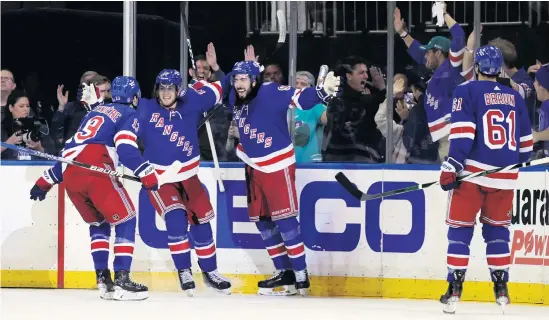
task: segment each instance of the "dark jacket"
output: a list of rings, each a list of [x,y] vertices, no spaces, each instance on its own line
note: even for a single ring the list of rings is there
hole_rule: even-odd
[[[324,161],[350,161],[377,162],[381,161],[382,157],[380,153],[380,143],[383,137],[377,128],[374,118],[380,104],[385,100],[386,90],[381,90],[373,94],[363,94],[354,90],[348,86],[345,86],[341,95],[331,100],[328,104],[328,124],[325,131],[325,144],[323,148],[323,153]]]
[[[55,145],[49,134],[49,129],[46,123],[40,128],[41,136],[40,141],[45,153],[51,154],[55,154]],[[9,110],[1,124],[1,141],[4,142],[10,137],[14,134],[13,127],[13,119]],[[27,159],[28,155],[21,154],[17,151],[11,149],[7,149],[1,153],[1,159],[4,160],[46,160],[39,157],[31,156],[30,155],[30,159]],[[20,146],[27,147],[25,143],[21,142]]]
[[[64,109],[62,112],[56,111],[52,119],[52,137],[54,138],[58,153],[64,146],[65,142],[77,132],[82,120],[87,114],[89,111],[80,101],[71,101],[66,104]]]

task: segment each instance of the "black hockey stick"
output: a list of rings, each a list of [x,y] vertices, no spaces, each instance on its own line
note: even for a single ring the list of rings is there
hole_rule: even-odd
[[[204,112],[204,116],[198,128],[205,124],[210,145],[214,162],[214,168],[217,179],[219,186],[220,192],[225,192],[223,181],[221,177],[220,168],[212,132],[210,124],[209,119],[219,107],[223,103],[219,103],[212,108],[209,117],[207,112]],[[190,35],[187,20],[185,14],[181,14],[182,22],[185,33],[188,50],[193,70],[196,76],[197,69],[195,62],[190,39]]]
[[[75,160],[71,160],[41,152],[36,150],[28,149],[20,146],[4,143],[6,142],[0,142],[0,146],[10,149],[36,156],[38,157],[61,162],[83,168],[92,171],[108,175],[137,182],[140,182],[140,179],[134,176],[124,174],[115,170],[111,170],[93,165],[86,164]],[[158,176],[159,186],[175,179],[180,170],[183,166],[180,161],[175,161],[168,169]]]
[[[282,48],[285,43],[287,30],[285,14],[283,10],[277,10],[277,20],[279,27],[279,37],[276,44],[275,50],[268,56],[263,59],[262,60],[259,64],[262,65],[276,53],[281,48]]]
[[[366,194],[358,189],[341,171],[335,177],[338,182],[352,195],[356,198],[362,201],[366,201],[390,196],[427,188],[431,186],[439,184],[439,181],[426,183],[389,191],[372,195]],[[549,157],[530,161],[527,162],[511,165],[478,172],[462,177],[458,177],[458,181],[468,180],[477,177],[484,176],[502,171],[506,171],[516,169],[533,166],[545,164],[549,163]]]

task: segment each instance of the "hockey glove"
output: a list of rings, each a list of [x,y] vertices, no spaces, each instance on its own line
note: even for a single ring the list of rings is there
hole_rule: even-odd
[[[155,191],[159,189],[158,180],[154,167],[147,162],[145,162],[135,170],[134,174],[139,177],[144,188],[149,190],[153,190]]]
[[[463,170],[463,165],[454,159],[449,157],[441,164],[440,186],[444,191],[448,191],[457,188],[459,185],[459,181],[457,181],[457,173]]]
[[[80,101],[85,103],[89,108],[91,110],[103,102],[103,100],[100,95],[99,91],[95,86],[94,84],[87,85],[84,82],[82,92],[82,97]]]
[[[330,71],[326,76],[325,80],[316,87],[317,93],[320,99],[326,102],[332,97],[336,96],[339,90],[340,82],[340,77],[335,76],[334,72]]]
[[[36,201],[36,200],[43,201],[45,198],[48,192],[52,187],[53,185],[48,182],[42,177],[40,177],[32,188],[30,192],[30,199]]]

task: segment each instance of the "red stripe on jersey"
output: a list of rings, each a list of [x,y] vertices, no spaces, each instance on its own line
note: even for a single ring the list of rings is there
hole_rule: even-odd
[[[448,125],[446,122],[442,122],[442,123],[437,124],[429,127],[429,131],[432,132],[438,131],[439,130],[443,128]]]
[[[490,266],[506,266],[511,264],[511,260],[510,255],[509,256],[499,257],[493,257],[487,256],[487,264]]]
[[[170,251],[174,252],[181,251],[190,250],[190,244],[188,240],[185,240],[184,242],[176,244],[168,244],[169,246]]]
[[[450,133],[451,134],[469,133],[475,134],[475,128],[467,126],[463,126],[461,127],[457,127],[451,128]]]
[[[182,167],[178,173],[183,173],[183,172],[191,170],[199,166],[200,162],[198,160],[186,166]],[[160,169],[156,169],[157,174],[161,174],[165,172],[165,170]]]
[[[192,88],[196,90],[201,89],[204,85],[204,83],[200,82],[196,82],[196,83],[192,85]]]
[[[125,139],[130,140],[135,142],[136,141],[136,137],[132,135],[124,134],[120,134],[122,135],[118,135],[115,139],[115,142],[119,140],[121,140]]]
[[[520,148],[524,148],[533,146],[533,144],[534,144],[532,139],[531,139],[529,140],[528,140],[520,142]]]
[[[267,249],[269,256],[274,257],[272,256],[277,256],[281,254],[286,252],[286,248],[285,248],[284,244],[280,243],[277,247],[273,248],[269,248]]]
[[[109,243],[106,239],[105,241],[96,241],[91,243],[91,250],[104,249],[109,249]]]
[[[458,62],[462,60],[463,58],[463,52],[459,55],[458,56],[454,56],[450,50],[449,57],[452,62]]]
[[[304,247],[303,243],[300,243],[297,247],[293,248],[287,248],[288,254],[290,256],[296,256],[304,252]]]
[[[114,252],[115,254],[120,253],[133,254],[134,248],[135,247],[131,244],[115,244],[114,248]]]
[[[211,85],[217,90],[220,96],[221,96],[222,92],[222,88],[221,87],[218,83],[214,82],[212,83],[208,83]]]
[[[203,248],[202,249],[198,248],[195,247],[195,251],[197,255],[197,256],[201,257],[202,256],[209,256],[215,253],[216,250],[215,245],[213,242],[209,247]]]
[[[259,166],[267,166],[281,161],[291,157],[294,155],[294,151],[293,148],[287,152],[280,155],[276,156],[272,158],[271,159],[256,163]]]
[[[469,259],[468,257],[459,257],[447,256],[447,264],[452,266],[459,267],[465,267],[465,269],[468,265]]]
[[[491,178],[497,179],[501,179],[516,180],[518,177],[518,172],[512,173],[507,173],[500,172],[496,173],[493,173],[486,176],[486,177]],[[470,165],[466,165],[464,170],[474,173],[484,171],[486,170]]]

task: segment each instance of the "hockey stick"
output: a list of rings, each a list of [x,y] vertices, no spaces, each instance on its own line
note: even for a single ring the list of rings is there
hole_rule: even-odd
[[[215,176],[216,176],[219,186],[220,192],[225,192],[225,190],[221,175],[218,159],[210,123],[206,117],[204,123],[205,123],[208,137],[210,146],[212,151],[212,155],[214,163]],[[197,70],[191,45],[190,36],[188,25],[185,14],[181,14],[182,22],[186,37],[186,40],[191,61],[192,67],[196,75],[196,70]],[[203,116],[205,117],[209,114],[206,111]],[[213,110],[214,109],[218,106],[214,106]],[[212,113],[210,117],[214,114]]]
[[[0,146],[39,157],[72,165],[96,172],[111,176],[138,182],[140,182],[140,179],[134,176],[124,174],[115,170],[111,170],[93,165],[86,164],[75,160],[71,160],[41,152],[36,150],[28,149],[20,146],[4,143],[6,142],[0,142]],[[173,179],[179,172],[182,167],[182,163],[176,160],[167,170],[158,176],[159,186],[164,184]]]
[[[372,195],[366,194],[358,189],[341,171],[335,177],[338,182],[352,195],[356,198],[362,201],[366,201],[390,196],[423,189],[439,184],[439,181],[426,183],[389,191]],[[512,170],[527,167],[545,164],[549,163],[549,157],[526,162],[507,166],[508,167],[500,167],[470,174],[466,176],[457,178],[458,181],[463,181],[472,179],[472,178],[484,176],[502,171]]]
[[[262,67],[263,68],[264,63],[274,55],[281,48],[282,48],[285,43],[287,30],[286,20],[284,11],[280,10],[277,10],[276,14],[279,27],[279,37],[277,41],[275,49],[270,55],[266,57],[259,63]]]

